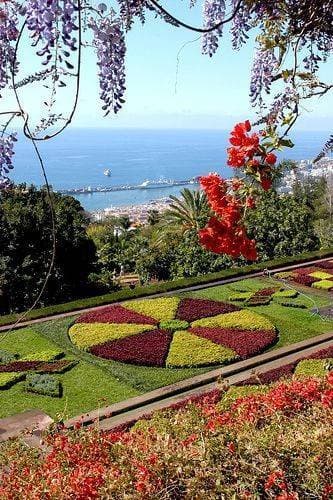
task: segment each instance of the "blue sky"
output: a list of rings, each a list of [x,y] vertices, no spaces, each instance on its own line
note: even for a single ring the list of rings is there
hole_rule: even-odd
[[[78,111],[72,126],[87,127],[191,128],[208,128],[228,129],[237,120],[241,120],[253,116],[253,110],[250,105],[248,95],[251,62],[254,47],[253,43],[246,46],[239,52],[232,51],[227,29],[219,50],[213,59],[201,55],[200,40],[192,41],[197,38],[197,34],[183,29],[173,27],[149,15],[146,23],[143,27],[138,22],[127,36],[128,44],[127,67],[127,101],[122,111],[117,116],[111,115],[104,119],[98,96],[98,84],[95,67],[95,55],[89,51],[85,51],[83,68],[84,72]],[[323,130],[330,130],[333,116],[333,96],[326,96],[322,101],[310,103],[298,125],[298,129]],[[40,93],[35,90],[24,90],[23,95],[24,100],[33,115],[40,109]],[[200,25],[200,16],[198,11],[189,11],[184,3],[180,2],[174,12],[183,19]],[[61,107],[67,109],[70,105],[70,96],[68,91],[60,91]],[[33,66],[30,49],[23,47],[22,57]],[[332,72],[333,66],[330,61],[322,72],[327,79]],[[177,64],[177,57],[182,46],[190,41],[182,50]],[[9,101],[3,100],[1,104],[2,110]]]

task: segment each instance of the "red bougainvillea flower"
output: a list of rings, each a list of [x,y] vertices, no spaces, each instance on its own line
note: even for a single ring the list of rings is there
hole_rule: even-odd
[[[277,156],[274,153],[270,152],[272,153],[268,153],[265,158],[265,162],[269,164],[269,165],[273,165],[275,164],[277,160]]]
[[[259,145],[259,134],[255,133],[249,134],[251,127],[249,120],[245,120],[247,121],[236,124],[234,128],[231,133],[229,140],[233,147],[228,148],[228,165],[235,167],[239,167],[244,166],[247,161],[253,158],[258,151]]]
[[[262,187],[264,191],[268,191],[272,186],[272,180],[270,176],[267,172],[263,171],[264,172],[260,172],[260,182]]]

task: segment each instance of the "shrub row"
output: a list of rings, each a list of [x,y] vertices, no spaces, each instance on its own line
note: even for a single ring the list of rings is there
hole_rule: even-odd
[[[309,260],[321,259],[333,255],[333,249],[301,254],[294,256],[281,258],[240,267],[236,267],[198,277],[188,278],[142,287],[138,287],[134,289],[126,289],[116,292],[99,296],[84,298],[61,304],[35,309],[27,314],[24,320],[29,320],[58,314],[65,313],[115,302],[177,290],[197,285],[202,285],[216,282],[223,279],[241,276],[258,272],[267,268],[273,269],[285,265],[291,265],[305,262]],[[8,325],[14,323],[21,317],[19,313],[1,316],[0,319],[0,325]]]

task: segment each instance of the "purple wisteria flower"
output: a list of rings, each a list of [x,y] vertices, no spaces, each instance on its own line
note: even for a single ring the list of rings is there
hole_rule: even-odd
[[[204,28],[211,28],[220,22],[224,20],[226,7],[224,0],[205,0],[203,9],[204,23]],[[218,47],[219,37],[221,37],[223,32],[223,25],[210,32],[203,35],[202,40],[202,53],[208,55],[209,55],[211,58],[216,51]]]
[[[10,185],[10,181],[7,175],[13,167],[12,158],[14,154],[14,144],[17,140],[16,133],[14,133],[7,136],[3,135],[0,139],[0,189],[6,188]]]
[[[257,104],[262,105],[263,101],[262,96],[262,92],[264,91],[269,94],[274,75],[278,67],[278,61],[272,49],[263,49],[260,47],[256,52],[253,63],[251,76],[250,91],[250,99],[253,105]]]
[[[116,113],[120,110],[124,102],[125,84],[125,60],[126,50],[125,39],[121,21],[117,18],[113,19],[110,17],[96,20],[91,18],[90,25],[94,34],[94,45],[96,48],[98,61],[97,63],[99,70],[98,74],[100,83],[100,97],[104,104],[102,107],[106,115],[112,110]]]
[[[0,91],[7,86],[8,82],[9,82],[12,69],[16,72],[17,68],[17,65],[15,61],[15,50],[12,44],[18,38],[18,31],[17,27],[18,21],[17,15],[12,5],[8,4],[4,9],[0,9]]]

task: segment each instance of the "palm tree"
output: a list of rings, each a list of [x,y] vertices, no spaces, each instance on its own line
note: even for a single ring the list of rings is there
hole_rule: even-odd
[[[170,194],[172,202],[167,210],[162,214],[160,222],[157,225],[157,235],[156,242],[157,244],[168,241],[171,238],[178,237],[178,238],[191,232],[197,232],[206,224],[210,211],[206,195],[203,191],[196,190],[196,191],[185,188],[181,191],[179,198]]]

